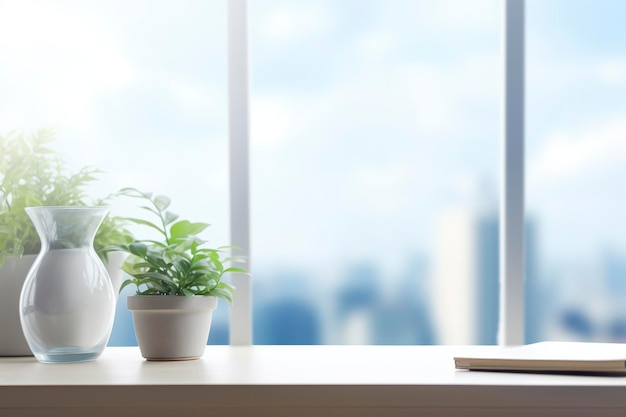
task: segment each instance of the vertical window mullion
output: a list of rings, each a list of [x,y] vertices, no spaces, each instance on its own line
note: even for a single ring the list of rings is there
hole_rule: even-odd
[[[247,0],[227,0],[228,6],[228,83],[229,105],[230,187],[230,241],[239,248],[235,253],[248,259],[246,267],[250,270],[249,188],[249,104],[247,14]],[[233,274],[232,282],[236,289],[236,298],[231,310],[230,345],[252,345],[252,304],[250,276],[242,274]]]
[[[524,82],[524,47],[525,0],[505,0],[504,23],[504,118],[502,166],[502,178],[500,218],[500,325],[499,344],[504,345],[519,345],[524,343],[524,93],[525,89]]]

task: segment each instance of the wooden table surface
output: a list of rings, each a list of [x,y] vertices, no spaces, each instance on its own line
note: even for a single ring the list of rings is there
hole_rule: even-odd
[[[0,358],[0,416],[131,416],[135,415],[156,416],[419,416],[626,416],[626,377],[571,376],[458,371],[454,369],[453,356],[469,356],[494,352],[501,348],[493,346],[254,346],[247,347],[208,346],[203,358],[193,361],[167,362],[148,362],[141,357],[136,347],[109,347],[97,361],[71,364],[40,364],[33,358]]]

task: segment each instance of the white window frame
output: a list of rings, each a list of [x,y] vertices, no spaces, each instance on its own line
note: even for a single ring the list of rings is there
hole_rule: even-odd
[[[500,314],[499,345],[520,345],[524,343],[524,192],[524,165],[525,161],[524,148],[525,115],[524,111],[525,81],[525,0],[505,0],[504,9],[504,34],[503,51],[504,59],[503,124],[501,166],[500,213]]]
[[[247,18],[247,0],[228,0],[228,77],[230,166],[229,172],[230,202],[230,241],[236,243],[239,248],[236,254],[247,258],[247,268],[251,272],[250,239],[249,161],[249,88]],[[233,274],[232,283],[237,289],[236,298],[231,309],[230,332],[230,345],[252,345],[252,311],[251,280],[249,275]]]
[[[500,312],[499,345],[519,345],[524,343],[524,128],[524,97],[525,85],[524,50],[525,0],[503,0],[504,16],[504,32],[503,52],[504,58],[503,121],[501,167],[500,220]],[[249,163],[249,110],[248,7],[247,0],[228,0],[228,54],[229,108],[230,178],[230,240],[240,247],[238,254],[246,257],[251,272],[250,233]],[[252,345],[252,282],[249,275],[234,274],[233,283],[237,288],[237,297],[231,310],[230,345]]]

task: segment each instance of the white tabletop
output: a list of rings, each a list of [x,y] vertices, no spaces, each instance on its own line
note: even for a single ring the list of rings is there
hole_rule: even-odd
[[[458,371],[454,369],[453,356],[470,356],[498,351],[498,347],[404,346],[259,346],[246,347],[208,346],[203,358],[193,361],[169,362],[149,362],[141,358],[137,348],[107,348],[99,359],[92,362],[72,364],[42,364],[31,358],[0,358],[0,416],[57,415],[130,415],[246,415],[267,416],[378,415],[385,416],[402,415],[473,416],[503,415],[505,409],[509,415],[567,416],[588,415],[599,416],[626,415],[626,377],[569,376]]]

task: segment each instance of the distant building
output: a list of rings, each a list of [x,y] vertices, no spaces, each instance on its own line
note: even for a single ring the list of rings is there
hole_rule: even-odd
[[[351,267],[344,281],[344,285],[340,289],[337,296],[338,318],[342,319],[357,310],[370,310],[378,303],[381,291],[380,284],[380,274],[376,265],[364,264],[358,264]]]
[[[291,345],[315,345],[321,343],[321,336],[320,321],[315,309],[305,299],[283,298],[265,302],[254,311],[254,344]]]
[[[621,304],[626,296],[626,257],[620,253],[615,251],[606,251],[603,255],[602,264],[604,276],[604,283],[607,293],[614,298],[618,298]]]
[[[435,327],[439,344],[497,344],[499,316],[499,224],[497,212],[454,211],[442,215],[437,226],[437,239],[431,288]],[[534,227],[526,225],[526,268],[525,293],[526,307],[525,324],[526,340],[534,341],[540,337],[543,298],[537,279],[535,233]]]
[[[374,338],[373,313],[381,300],[380,273],[375,265],[367,263],[360,263],[351,266],[342,282],[336,296],[336,304],[331,324],[335,329],[332,343],[341,344],[371,344]]]
[[[434,337],[430,315],[423,303],[419,303],[417,296],[411,303],[394,301],[381,306],[372,312],[372,323],[373,329],[371,343],[377,345],[429,345],[434,343]]]
[[[311,275],[310,271],[290,268],[286,269],[281,269],[270,266],[264,267],[257,266],[255,277],[261,285],[254,286],[253,303],[253,344],[299,345],[322,344],[323,340],[321,311],[325,306],[319,304],[319,294],[321,290]]]
[[[431,318],[418,282],[423,278],[421,265],[411,265],[406,277],[400,281],[398,287],[393,289],[392,294],[386,297],[381,287],[381,277],[376,266],[368,264],[360,264],[352,267],[347,275],[344,286],[338,291],[336,315],[332,320],[337,329],[335,343],[350,344],[402,345],[433,344],[434,340]]]

